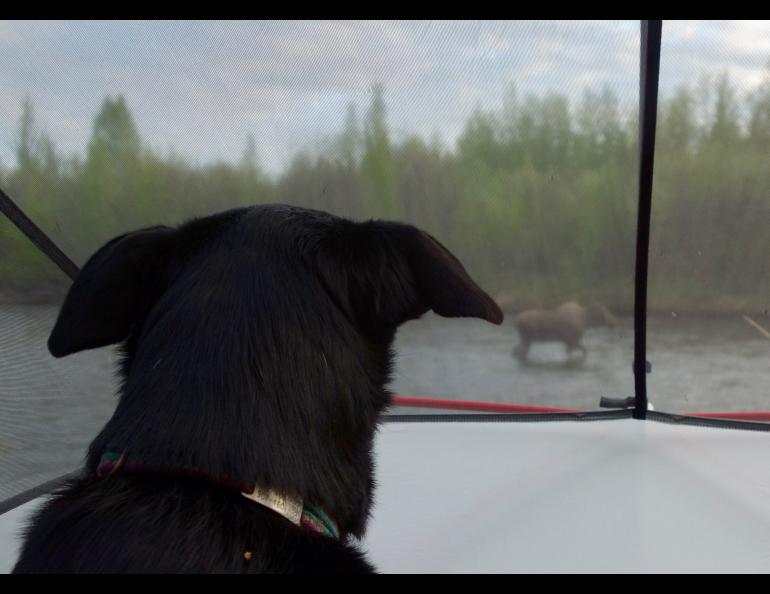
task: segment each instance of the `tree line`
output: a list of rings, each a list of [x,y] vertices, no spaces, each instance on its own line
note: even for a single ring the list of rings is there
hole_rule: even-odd
[[[382,218],[408,221],[429,231],[459,256],[474,277],[507,308],[554,304],[566,299],[598,299],[623,312],[632,308],[638,172],[638,114],[626,112],[611,89],[586,89],[577,101],[556,93],[521,96],[512,85],[496,110],[475,110],[453,147],[414,135],[395,141],[388,127],[385,88],[377,86],[363,114],[350,105],[341,131],[318,148],[300,151],[279,175],[268,176],[260,166],[258,143],[247,137],[240,161],[197,165],[172,154],[161,155],[143,143],[124,97],[107,97],[96,115],[85,155],[63,155],[36,122],[32,100],[25,99],[15,139],[16,164],[0,168],[0,185],[79,265],[106,240],[129,229],[161,223],[174,224],[199,215],[243,205],[280,202],[325,210],[355,219]],[[653,308],[707,311],[767,310],[770,297],[770,75],[748,94],[741,95],[726,73],[680,89],[659,103],[650,264],[650,303]],[[0,216],[0,297],[29,299],[59,294],[69,283],[5,218]]]

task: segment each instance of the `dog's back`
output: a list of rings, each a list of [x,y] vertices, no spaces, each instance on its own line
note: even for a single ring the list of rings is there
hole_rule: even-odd
[[[68,293],[48,345],[55,356],[122,342],[122,382],[117,410],[90,447],[82,477],[55,494],[31,522],[15,571],[22,572],[252,572],[355,572],[373,569],[347,537],[364,535],[374,487],[372,448],[377,422],[387,404],[392,342],[397,326],[430,310],[446,316],[475,316],[500,324],[503,314],[448,251],[430,236],[408,225],[383,222],[354,223],[316,211],[273,205],[231,211],[188,223],[177,229],[158,227],[126,234],[106,244],[88,261]],[[264,489],[302,516],[243,496]]]

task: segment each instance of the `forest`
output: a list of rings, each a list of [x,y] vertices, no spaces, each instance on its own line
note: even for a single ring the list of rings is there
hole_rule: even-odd
[[[497,110],[472,112],[454,146],[412,135],[395,140],[388,126],[387,90],[378,85],[362,114],[351,104],[339,134],[298,153],[279,174],[267,174],[260,165],[258,138],[247,136],[240,161],[202,164],[153,150],[141,138],[129,107],[122,96],[106,97],[94,118],[90,140],[83,154],[62,154],[36,121],[33,101],[26,97],[14,140],[15,164],[0,165],[0,186],[79,264],[112,237],[127,230],[160,223],[177,224],[192,217],[242,205],[279,202],[325,210],[358,220],[378,218],[406,221],[429,231],[459,257],[471,274],[506,309],[555,304],[567,299],[600,300],[622,314],[633,307],[634,261],[638,172],[638,113],[624,111],[610,88],[586,89],[577,100],[556,93],[521,96],[512,83]],[[653,310],[685,312],[766,312],[770,304],[770,71],[756,88],[739,92],[726,71],[661,98],[658,113],[650,266],[650,305]],[[6,218],[0,215],[0,299],[7,301],[57,301],[70,282]]]

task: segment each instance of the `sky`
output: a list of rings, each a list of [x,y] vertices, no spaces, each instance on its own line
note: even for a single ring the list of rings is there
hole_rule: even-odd
[[[195,163],[239,160],[250,134],[256,139],[261,166],[272,174],[279,173],[302,147],[323,150],[327,139],[341,130],[350,103],[356,106],[359,117],[366,113],[375,83],[384,84],[389,127],[395,140],[416,133],[427,140],[437,137],[451,148],[474,109],[498,110],[507,89],[514,83],[518,95],[559,93],[577,105],[585,89],[599,90],[607,85],[621,101],[625,115],[631,114],[639,96],[639,21],[408,21],[132,22],[0,21],[0,163],[12,167],[14,139],[24,96],[32,97],[37,121],[63,153],[84,153],[94,117],[106,95],[124,95],[144,142],[161,154],[173,152]],[[770,21],[665,21],[663,28],[661,96],[684,84],[694,86],[699,78],[727,71],[740,93],[747,93],[763,80],[770,62]]]

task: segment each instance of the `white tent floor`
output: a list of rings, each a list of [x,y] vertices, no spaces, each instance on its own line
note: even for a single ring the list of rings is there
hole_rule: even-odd
[[[364,547],[381,572],[770,572],[770,433],[671,425],[627,419],[589,422],[487,423],[389,423],[382,426],[377,443],[378,458],[376,504]],[[17,552],[16,532],[36,501],[0,517],[0,571],[10,571]]]
[[[414,572],[770,572],[770,433],[682,426],[628,419],[615,421],[483,424],[392,424],[380,434],[378,503],[366,544],[380,571]]]

